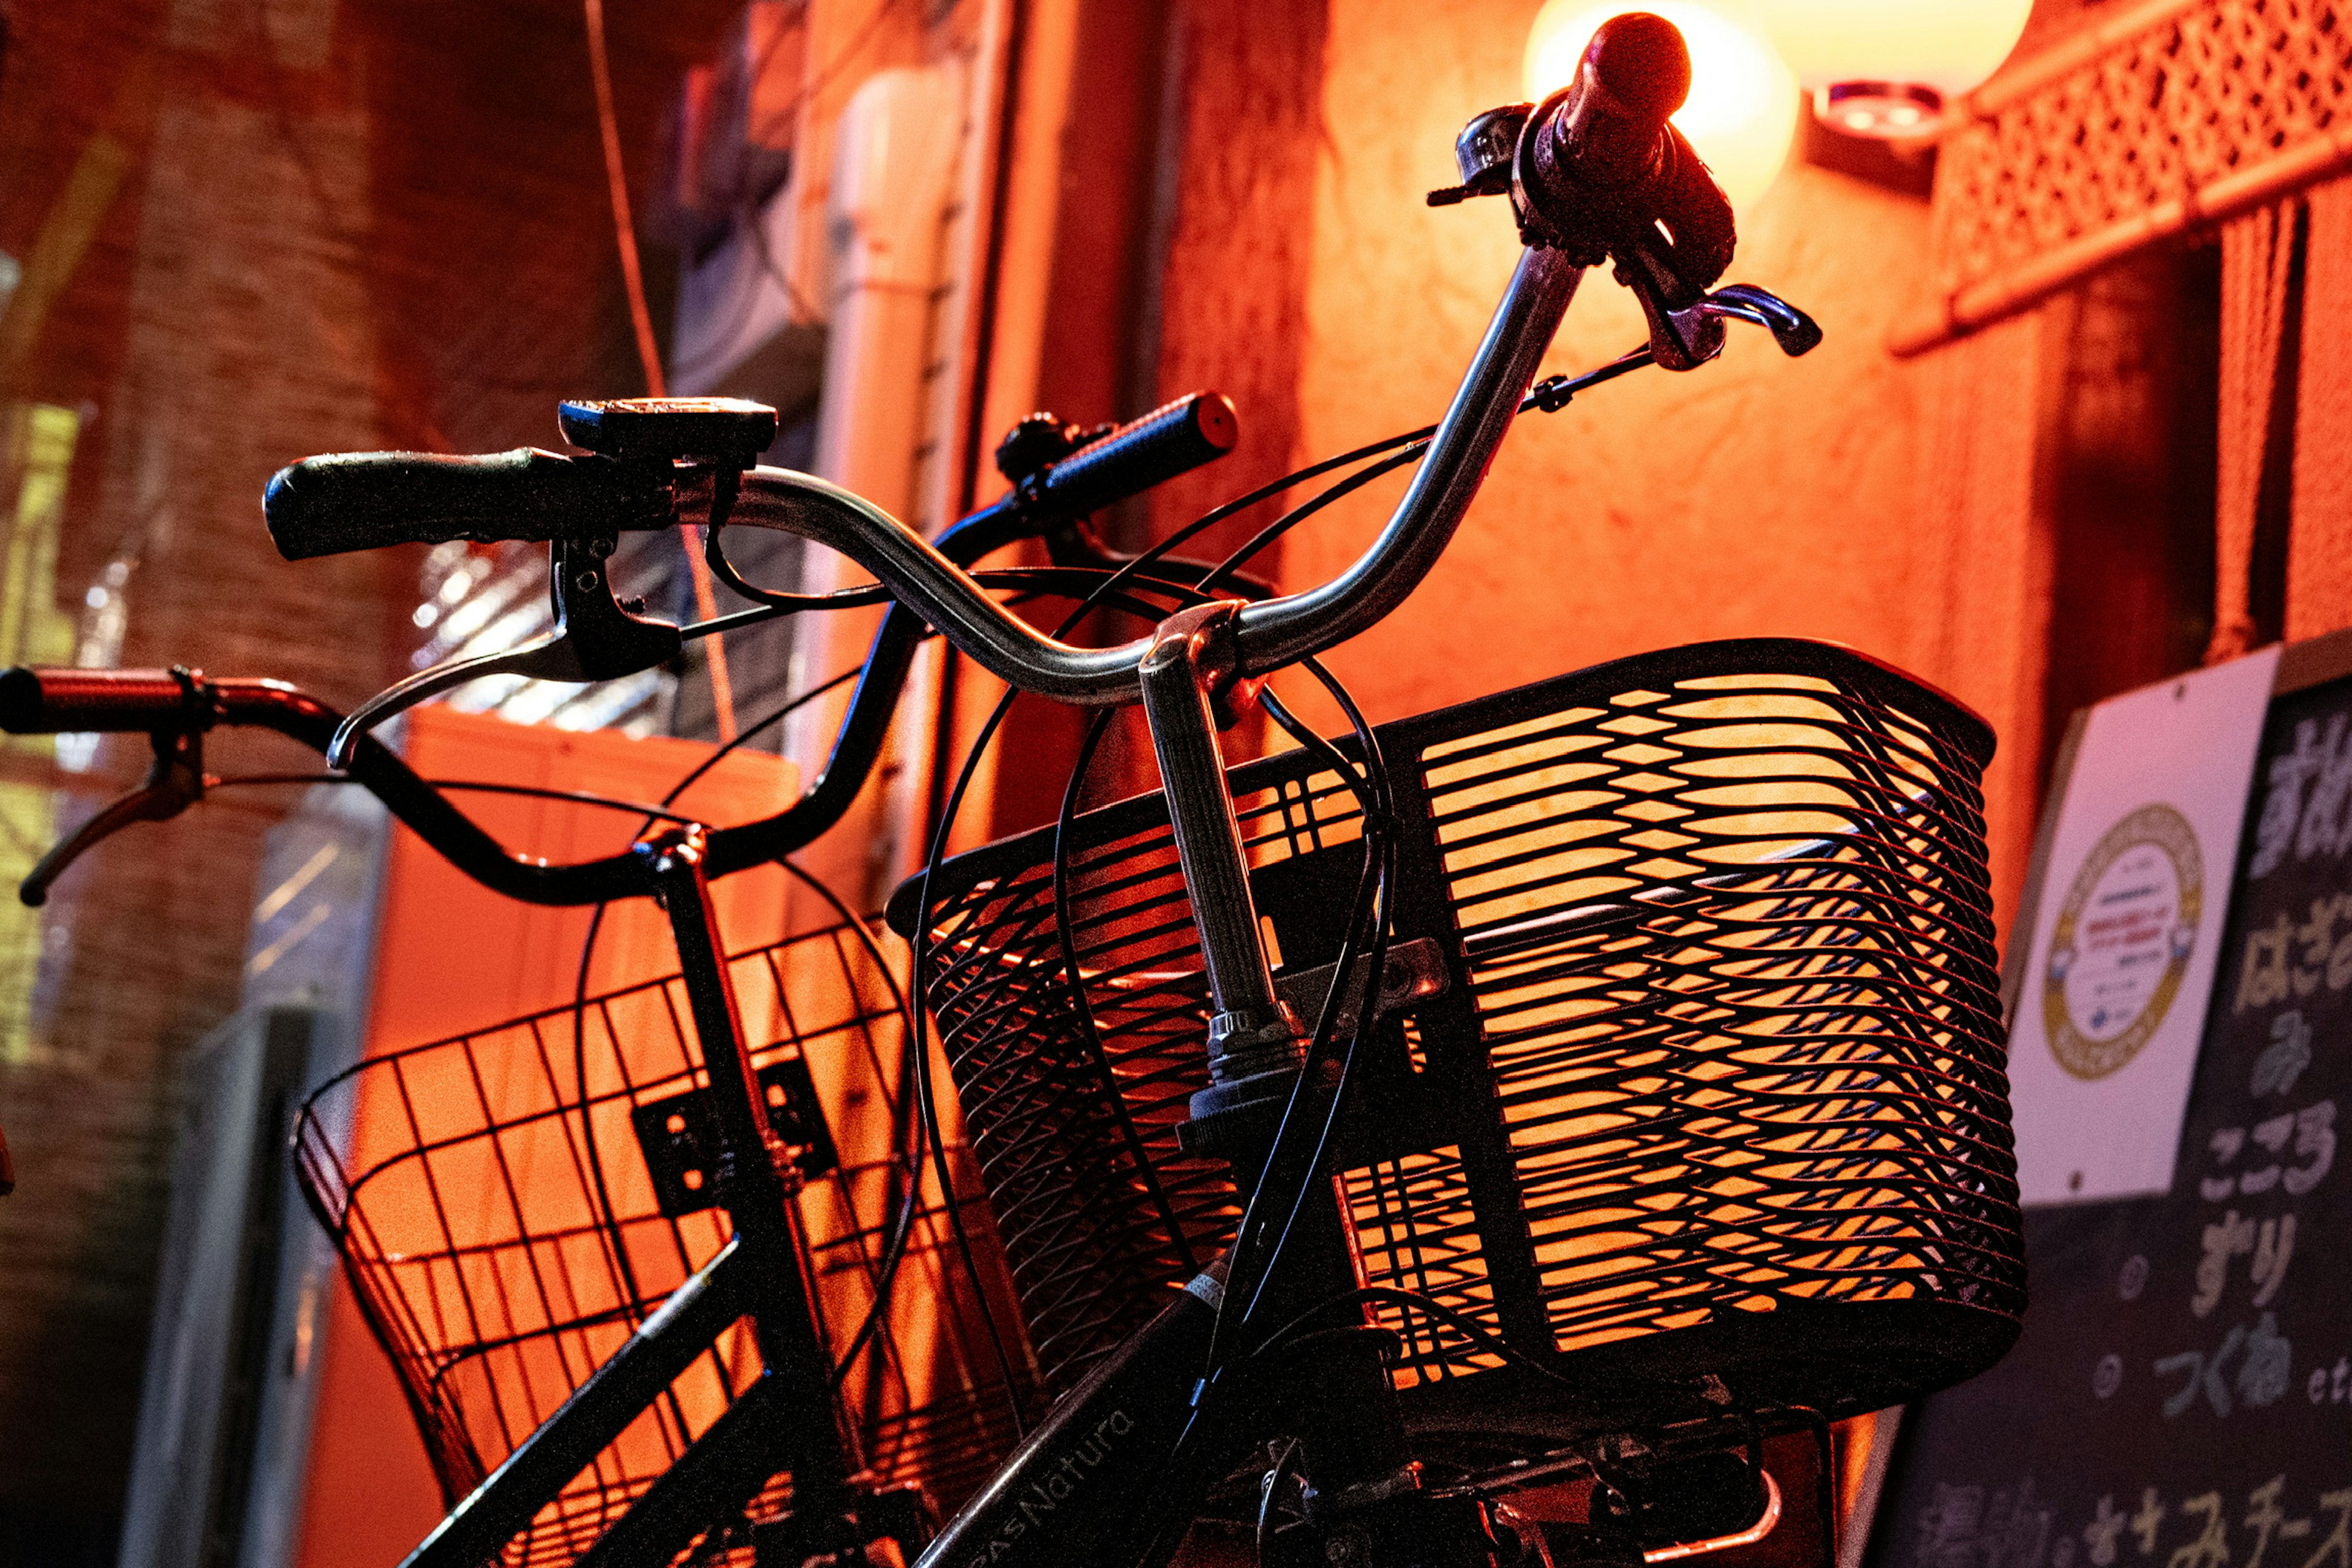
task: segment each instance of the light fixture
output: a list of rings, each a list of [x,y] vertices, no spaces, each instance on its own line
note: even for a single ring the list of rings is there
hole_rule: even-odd
[[[1760,28],[1750,24],[1738,0],[1704,5],[1692,0],[1547,0],[1531,30],[1526,55],[1526,91],[1538,101],[1570,80],[1581,53],[1601,23],[1613,16],[1642,10],[1664,17],[1681,31],[1691,55],[1693,79],[1689,99],[1672,119],[1720,183],[1738,211],[1743,211],[1771,184],[1784,162],[1796,130],[1800,97],[1798,82]]]
[[[1989,78],[2011,54],[2025,26],[2033,0],[1757,0],[1762,26],[1813,100],[1816,115],[1827,125],[1851,134],[1893,139],[1922,138],[1937,131],[1948,107]]]

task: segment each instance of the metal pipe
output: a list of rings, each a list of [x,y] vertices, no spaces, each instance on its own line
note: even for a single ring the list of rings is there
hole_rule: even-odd
[[[1242,837],[1225,777],[1210,695],[1212,641],[1228,633],[1236,605],[1223,602],[1181,612],[1158,627],[1139,667],[1141,698],[1168,800],[1171,824],[1197,927],[1213,1012],[1210,1031],[1213,1078],[1221,1079],[1296,1063],[1297,1023],[1278,997],[1259,932]],[[1234,1053],[1269,1047],[1276,1061],[1234,1061]]]
[[[1767,1495],[1765,1510],[1754,1523],[1741,1531],[1721,1536],[1643,1551],[1643,1558],[1644,1564],[1656,1565],[1755,1544],[1769,1536],[1779,1523],[1782,1513],[1782,1498],[1780,1489],[1769,1471],[1762,1476]]]

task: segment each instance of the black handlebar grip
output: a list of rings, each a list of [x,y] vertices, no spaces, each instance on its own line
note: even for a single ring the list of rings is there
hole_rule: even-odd
[[[89,731],[144,732],[183,721],[189,706],[188,688],[172,671],[15,667],[0,672],[0,731],[18,734]]]
[[[1034,497],[1045,510],[1060,517],[1078,517],[1140,492],[1232,451],[1238,439],[1237,419],[1231,400],[1215,392],[1192,394],[1125,425],[1053,464],[1040,479]]]
[[[539,542],[605,536],[625,529],[659,529],[674,521],[668,465],[625,463],[595,457],[570,458],[529,447],[492,455],[462,457],[402,452],[353,453],[311,457],[280,470],[268,483],[264,510],[269,531],[283,558],[296,560],[404,543],[436,543],[453,540]]]
[[[1691,84],[1691,66],[1685,43],[1673,24],[1655,15],[1635,11],[1603,21],[1584,51],[1575,78],[1539,132],[1546,152],[1575,178],[1590,185],[1612,186],[1644,178],[1660,165],[1667,121],[1686,100]]]

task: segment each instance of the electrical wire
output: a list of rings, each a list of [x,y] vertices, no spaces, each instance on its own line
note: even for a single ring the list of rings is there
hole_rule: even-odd
[[[934,826],[919,884],[916,903],[918,916],[911,942],[911,990],[915,998],[916,1029],[920,1036],[928,1018],[928,970],[930,958],[930,884],[945,856],[946,843],[988,748],[1007,716],[1016,691],[1008,686],[972,742]],[[954,1190],[937,1124],[936,1100],[929,1073],[929,1056],[927,1038],[917,1051],[922,1110],[931,1133],[933,1156],[943,1192],[951,1195]],[[1097,582],[1082,603],[1063,622],[1056,636],[1066,636],[1092,611],[1116,597],[1114,585],[1134,577],[1133,563]],[[1019,1406],[1017,1387],[1008,1376],[1006,1385],[1016,1436],[1026,1438],[1026,1417]],[[1193,592],[1187,586],[1147,579],[1154,591],[1177,596]],[[1116,607],[1137,609],[1138,613],[1158,614],[1129,602]],[[1055,574],[1092,574],[1089,569],[1065,569]]]
[[[1106,710],[1092,716],[1066,786],[1055,825],[1051,865],[1055,931],[1070,1000],[1098,1081],[1098,1089],[1118,1109],[1121,1135],[1135,1170],[1130,1179],[1144,1185],[1187,1276],[1197,1273],[1202,1265],[1155,1170],[1132,1116],[1128,1114],[1108,1049],[1103,1043],[1076,943],[1076,922],[1072,898],[1070,831],[1091,763],[1116,710]]]
[[[1330,472],[1348,464],[1425,441],[1426,432],[1417,431],[1369,445],[1312,465],[1216,508],[1128,562],[1095,587],[1055,635],[1066,637],[1101,599],[1185,542],[1215,523],[1273,497],[1303,479]],[[913,989],[918,1001],[918,1017],[928,1016],[929,941],[931,922],[930,884],[944,856],[945,837],[974,775],[981,757],[1008,711],[1014,692],[1008,689],[990,715],[970,750],[942,813],[918,887],[914,948]],[[1221,573],[1229,571],[1289,528],[1392,468],[1419,456],[1418,448],[1381,465],[1373,465],[1377,471],[1354,474],[1330,487],[1331,490],[1283,515],[1254,539],[1236,558],[1230,559],[1204,581],[1204,586]],[[1082,992],[1083,984],[1067,932],[1067,844],[1065,821],[1074,809],[1074,796],[1066,790],[1063,821],[1057,821],[1055,875],[1057,907],[1064,933],[1065,961],[1073,990]],[[1351,971],[1356,946],[1360,942],[1360,933],[1352,921],[1348,942],[1343,948],[1342,963],[1318,1023],[1318,1041],[1328,1041],[1329,1029],[1336,1020],[1339,989]],[[1379,819],[1367,813],[1368,873],[1373,862],[1378,822],[1385,818],[1385,811]],[[1376,963],[1370,972],[1369,985],[1374,988],[1359,1013],[1363,1017],[1370,1017],[1381,968]],[[1289,1207],[1282,1236],[1286,1241],[1303,1201],[1304,1188]],[[1386,900],[1383,896],[1374,901],[1382,917],[1382,931],[1374,940],[1384,952]],[[1318,1150],[1327,1148],[1336,1116],[1328,1120],[1318,1139]],[[1370,754],[1377,756],[1377,742],[1364,725],[1360,735]],[[1188,1245],[1171,1214],[1164,1216],[1180,1246]],[[1350,701],[1343,706],[1360,726],[1361,719]],[[1345,1088],[1347,1065],[1343,1062],[1339,1088]],[[1101,1049],[1098,1035],[1090,1030],[1097,1055]],[[1221,1309],[1220,1328],[1225,1321]],[[1301,1087],[1308,1080],[1302,1075]],[[1229,1281],[1228,1300],[1233,1293]]]
[[[921,1007],[908,1008],[893,978],[889,984],[907,1022],[902,1072],[910,1066],[919,1100],[920,1142],[910,1138],[909,1164],[919,1168],[923,1146],[928,1144],[964,1270],[971,1280],[1005,1390],[1016,1435],[1025,1436],[1026,1418],[1019,1405],[1019,1385],[1003,1329],[998,1321],[963,1218],[938,1119]],[[574,1073],[579,1090],[578,1109],[606,1247],[633,1300],[643,1300],[620,1228],[592,1126],[585,1058],[587,988],[593,951],[609,905],[593,909],[574,984]],[[874,1341],[890,1306],[897,1273],[919,1209],[921,1181],[918,1171],[910,1168],[908,1190],[888,1239],[868,1313],[831,1374],[836,1387],[860,1353]],[[793,699],[715,751],[667,792],[665,808],[730,752],[778,722],[791,711],[862,674],[863,663]],[[982,581],[1028,587],[1066,586],[1073,579],[1100,578],[1102,573],[1083,568],[1050,568],[981,575]],[[809,885],[847,919],[845,903],[805,869],[785,859],[779,864]],[[1156,589],[1188,590],[1146,579]],[[871,942],[861,922],[848,921],[858,927],[861,941]]]
[[[1395,881],[1396,833],[1391,781],[1379,738],[1344,686],[1316,658],[1307,658],[1301,666],[1325,688],[1350,723],[1363,755],[1361,784],[1345,764],[1336,770],[1358,797],[1366,849],[1364,871],[1360,875],[1358,901],[1308,1052],[1249,1210],[1254,1213],[1284,1163],[1285,1139],[1293,1114],[1319,1069],[1365,923],[1370,924],[1370,946],[1355,1027],[1339,1061],[1338,1073],[1311,1154],[1301,1166],[1281,1227],[1249,1288],[1237,1327],[1244,1334],[1254,1321],[1317,1181],[1327,1167],[1344,1110],[1359,1043],[1376,1022],[1381,983],[1386,968]],[[1268,711],[1296,737],[1313,734],[1276,702]],[[1221,1369],[1216,1354],[1229,1306],[1222,1304],[1206,1378],[1213,1380]],[[1254,1237],[1246,1215],[1236,1240],[1234,1278],[1244,1278],[1242,1250]],[[1316,736],[1318,750],[1343,763],[1329,742]],[[1261,537],[1269,537],[1284,523],[1279,520]],[[1226,1303],[1243,1292],[1229,1289]]]
[[[1372,946],[1357,1034],[1375,1017],[1380,977],[1385,967],[1394,872],[1393,795],[1376,735],[1343,686],[1317,659],[1301,662],[1323,684],[1350,721],[1365,756],[1366,780],[1374,799],[1365,802],[1366,865],[1334,980],[1265,1168],[1236,1235],[1225,1301],[1246,1295],[1238,1327],[1244,1331],[1259,1308],[1315,1180],[1328,1159],[1342,1113],[1356,1042],[1350,1038],[1310,1158],[1304,1166],[1281,1230],[1261,1262],[1251,1268],[1257,1210],[1283,1161],[1293,1116],[1324,1058],[1342,985],[1350,972],[1367,913],[1363,897],[1369,883],[1373,891]],[[1226,558],[1200,584],[1205,593],[1297,524],[1381,476],[1424,456],[1434,426],[1360,449],[1353,456],[1381,457],[1277,519]],[[1523,398],[1517,412],[1559,410],[1579,391],[1607,382],[1651,362],[1643,348],[1576,378],[1550,377]],[[1269,713],[1304,744],[1315,743],[1337,763],[1337,752],[1288,714],[1276,699],[1269,702]],[[1221,1306],[1204,1382],[1213,1382],[1222,1367],[1222,1352],[1230,1342],[1226,1308]],[[1171,544],[1208,526],[1206,518],[1171,536]],[[1066,885],[1066,866],[1055,866],[1057,900]],[[1247,504],[1284,486],[1277,482],[1239,504]],[[1074,988],[1079,985],[1074,957],[1068,959]],[[1055,855],[1064,851],[1063,833],[1056,831]],[[1338,775],[1349,781],[1352,772],[1342,765]],[[1066,901],[1056,910],[1066,922]]]
[[[606,44],[603,0],[582,0],[602,146],[617,247],[635,342],[648,395],[656,398],[667,396],[667,383],[650,316],[632,216]],[[715,721],[721,744],[735,740],[737,731],[735,706],[723,645],[714,642],[707,651],[706,668],[712,689]],[[698,615],[708,621],[719,614],[709,570],[693,547],[691,525],[680,526]]]
[[[809,101],[845,73],[900,0],[880,0],[856,35],[843,44],[833,58],[807,79],[791,100],[771,112],[780,117],[797,115]],[[759,208],[746,197],[736,205],[733,218],[755,248],[761,269],[784,294],[795,320],[812,322],[821,320],[822,312],[802,292],[797,283],[782,269],[770,246]],[[719,344],[709,355],[680,364],[680,377],[689,380],[714,367],[736,332],[748,321],[757,302],[756,294],[748,292],[734,312],[730,330],[719,335]],[[763,72],[784,29],[773,29],[747,76],[755,81]],[[952,0],[929,24],[935,27],[960,9],[962,0]]]
[[[1261,1305],[1328,1154],[1344,1106],[1359,1041],[1375,1019],[1380,975],[1384,965],[1393,860],[1383,769],[1376,773],[1368,766],[1366,783],[1375,809],[1363,815],[1364,863],[1329,988],[1256,1185],[1236,1232],[1224,1298],[1213,1331],[1203,1384],[1213,1385],[1227,1362],[1234,1335],[1245,1333]],[[1372,948],[1356,1027],[1335,1052],[1335,1036],[1342,994],[1362,950],[1368,927]],[[1311,1146],[1301,1154],[1317,1086],[1336,1054],[1338,1070]],[[1350,700],[1343,703],[1370,763],[1378,755],[1376,740]],[[1280,1230],[1266,1243],[1261,1212],[1270,1197],[1283,1215]]]

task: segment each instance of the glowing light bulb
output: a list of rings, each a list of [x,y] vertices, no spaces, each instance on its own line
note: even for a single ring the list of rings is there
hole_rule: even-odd
[[[1672,119],[1720,183],[1738,211],[1745,211],[1777,178],[1795,134],[1800,100],[1798,81],[1760,31],[1734,19],[1724,10],[1686,0],[1548,0],[1531,29],[1525,64],[1527,95],[1538,101],[1570,80],[1585,47],[1604,19],[1628,12],[1645,11],[1666,18],[1682,33],[1691,56],[1693,79],[1689,100]]]
[[[1824,117],[1865,134],[1913,137],[1932,132],[1948,105],[1986,80],[2011,54],[2026,26],[2033,0],[1757,0],[1759,21]]]

